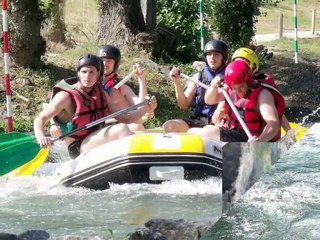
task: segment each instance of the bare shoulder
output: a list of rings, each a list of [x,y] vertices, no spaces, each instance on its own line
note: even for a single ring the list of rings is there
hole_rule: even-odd
[[[265,98],[270,99],[268,98],[273,98],[273,96],[269,90],[265,89],[263,89],[260,94],[259,97],[260,98]]]
[[[56,103],[60,103],[64,104],[62,103],[70,102],[71,100],[71,96],[68,92],[64,91],[60,91],[56,94],[55,94],[51,101],[52,102]]]
[[[121,86],[121,90],[123,93],[123,95],[128,94],[132,94],[133,92],[132,88],[125,84]]]
[[[260,93],[258,99],[259,104],[262,105],[260,104],[265,104],[274,105],[274,98],[272,94],[271,94],[269,90],[265,89],[263,89]]]

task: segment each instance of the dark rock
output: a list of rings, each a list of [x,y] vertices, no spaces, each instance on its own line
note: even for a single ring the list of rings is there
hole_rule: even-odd
[[[168,238],[164,236],[164,235],[157,231],[153,231],[149,229],[145,228],[140,228],[142,229],[138,229],[133,233],[129,234],[127,237],[128,240],[168,240]]]
[[[201,238],[201,237],[204,233],[213,223],[214,222],[188,222],[182,219],[175,220],[165,219],[153,219],[144,224],[146,227],[153,231],[157,231],[161,233],[169,239],[172,240],[188,239],[192,240],[196,240]]]
[[[50,234],[45,231],[41,230],[29,230],[25,232],[24,232],[19,235],[20,238],[24,240],[46,240],[50,238]]]
[[[22,240],[20,237],[14,234],[4,233],[0,233],[0,240]]]

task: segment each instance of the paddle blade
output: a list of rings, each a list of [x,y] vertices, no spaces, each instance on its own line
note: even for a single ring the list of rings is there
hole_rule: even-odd
[[[290,127],[293,129],[295,129],[295,134],[297,141],[301,140],[301,138],[305,135],[308,130],[308,128],[303,127],[300,125],[295,123],[291,123],[290,121]]]
[[[40,146],[33,139],[32,141],[24,142],[7,147],[1,150],[0,151],[0,176],[4,175],[20,167],[34,159],[36,157],[40,150]]]
[[[2,150],[6,148],[11,147],[14,145],[27,142],[33,142],[35,138],[34,137],[34,136],[23,133],[15,132],[10,133],[0,134],[0,150]]]
[[[292,130],[293,128],[295,136],[295,137],[297,141],[300,141],[303,136],[305,135],[308,130],[309,129],[301,126],[301,125],[291,122],[289,123]],[[282,127],[281,129],[281,134],[283,137],[286,133],[284,129]]]
[[[31,175],[37,171],[45,161],[47,159],[49,152],[49,148],[45,149],[41,149],[35,157],[29,162],[18,168],[14,170],[9,173],[9,177],[26,176]]]

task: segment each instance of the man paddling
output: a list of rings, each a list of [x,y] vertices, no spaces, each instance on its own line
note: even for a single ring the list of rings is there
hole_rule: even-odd
[[[204,89],[193,82],[189,82],[185,90],[183,85],[181,82],[180,71],[178,67],[173,67],[169,74],[175,88],[175,92],[179,108],[183,110],[188,110],[190,106],[194,106],[194,115],[185,119],[173,119],[166,121],[163,125],[164,132],[185,132],[192,127],[202,127],[211,123],[211,117],[216,108],[216,104],[206,104],[203,99],[204,93]],[[216,76],[220,75],[224,75],[224,73],[229,54],[227,45],[225,42],[218,40],[211,40],[206,43],[204,50],[205,62],[206,64],[203,70],[192,77],[197,80],[198,80],[206,85],[210,85],[211,80]]]
[[[274,82],[272,84],[277,87],[273,78],[272,75],[260,72],[258,72],[259,70],[259,59],[255,52],[251,49],[247,48],[238,48],[233,54],[231,60],[232,61],[238,60],[246,62],[250,67],[252,71],[253,77],[253,78],[261,83],[266,82],[266,83],[270,82]],[[212,118],[215,125],[221,124],[222,125],[226,117],[227,117],[225,113],[224,108],[225,101],[221,101],[218,105],[216,110]],[[286,117],[283,113],[281,120],[281,126],[287,133],[291,128],[289,122]],[[211,89],[206,92],[205,97],[205,102],[209,104],[212,100],[212,89]]]
[[[54,87],[52,92],[53,96],[50,102],[34,120],[34,130],[36,138],[42,148],[50,147],[53,143],[52,139],[46,136],[44,131],[45,125],[52,118],[60,125],[64,134],[65,134],[107,115],[128,107],[128,105],[121,94],[115,89],[110,89],[107,94],[99,81],[100,79],[103,66],[100,58],[91,54],[86,54],[79,59],[77,66],[77,80],[70,79],[70,82],[63,80]],[[68,146],[69,153],[72,158],[76,157],[81,153],[85,152],[104,143],[134,134],[125,123],[130,123],[136,121],[149,112],[153,112],[157,105],[155,98],[152,97],[149,104],[138,109],[131,111],[127,114],[116,117],[120,123],[107,127],[103,124],[83,130],[65,138],[65,142]]]
[[[204,136],[214,140],[218,140],[228,142],[253,142],[258,141],[262,142],[275,141],[279,140],[281,136],[280,127],[280,120],[284,113],[285,109],[285,103],[283,98],[277,89],[271,85],[267,87],[260,84],[259,81],[253,79],[252,71],[249,65],[243,61],[235,60],[228,65],[225,72],[226,91],[236,107],[242,116],[244,121],[253,137],[249,139],[238,119],[227,102],[226,104],[227,122],[221,127],[208,125],[201,129],[191,129],[187,132],[197,132]],[[225,99],[221,88],[221,79],[216,78],[211,82],[210,89],[206,90],[211,92],[211,104],[215,104]]]
[[[117,71],[119,67],[121,60],[121,54],[120,49],[113,45],[102,45],[98,51],[98,55],[102,60],[104,64],[104,70],[102,79],[102,83],[105,88],[115,87],[120,81]],[[134,77],[138,80],[139,86],[139,97],[134,92],[128,85],[124,84],[118,88],[119,91],[124,97],[130,106],[138,103],[144,101],[147,95],[146,79],[145,74],[145,70],[140,64],[136,64],[133,66],[134,70]],[[129,128],[133,131],[145,131],[144,127],[142,123],[146,121],[148,118],[153,116],[152,112],[151,115],[146,116],[142,119],[140,119],[135,123],[129,124]]]

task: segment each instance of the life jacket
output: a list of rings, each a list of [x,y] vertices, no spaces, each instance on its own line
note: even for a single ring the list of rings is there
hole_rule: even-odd
[[[106,81],[103,85],[103,86],[105,89],[105,90],[109,91],[107,90],[113,87],[120,81],[117,74],[114,74],[112,78]],[[118,89],[121,94],[121,88],[122,87],[118,88]]]
[[[52,97],[60,91],[68,92],[71,96],[76,106],[75,112],[71,120],[70,120],[73,126],[73,130],[84,126],[89,123],[101,118],[108,114],[108,108],[107,99],[106,95],[102,86],[99,82],[95,83],[92,89],[89,94],[79,90],[73,85],[78,81],[78,78],[72,77],[61,81],[53,87],[52,92]],[[85,137],[91,133],[102,127],[102,124],[91,128],[74,133],[70,137],[77,139],[81,139]],[[56,118],[57,123],[58,122]]]
[[[209,122],[217,106],[217,104],[213,105],[209,105],[205,103],[204,99],[205,89],[202,88],[204,87],[198,86],[194,100],[194,115],[198,117],[207,117]],[[213,71],[207,64],[199,74],[199,76],[198,80],[208,86],[209,86],[214,77],[218,75],[218,74],[222,74],[224,75],[226,65],[221,67],[216,71]]]
[[[257,106],[258,98],[262,90],[265,89],[269,90],[273,96],[275,101],[275,106],[277,110],[279,119],[280,120],[285,111],[285,102],[283,97],[279,91],[271,75],[265,75],[264,79],[260,78],[255,86],[251,87],[248,94],[245,98],[238,98],[231,88],[227,87],[227,92],[232,100],[240,115],[243,119],[252,135],[255,136],[259,136],[262,132],[266,124],[266,123],[261,116],[256,107]],[[236,116],[227,102],[226,103],[225,108],[228,118],[226,122],[223,127],[227,128],[236,129],[243,129],[241,125]],[[281,138],[281,133],[280,128],[277,134],[270,142],[277,141]]]

